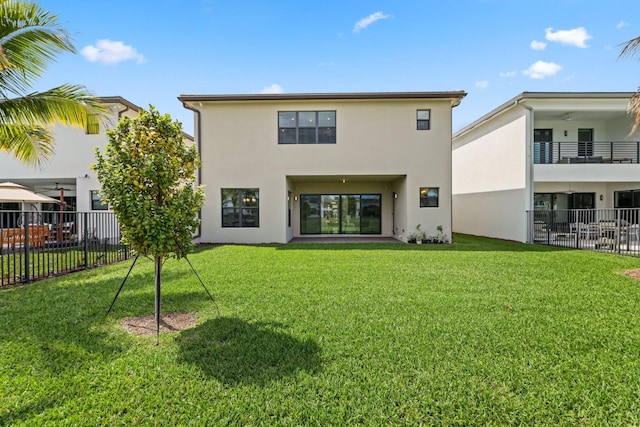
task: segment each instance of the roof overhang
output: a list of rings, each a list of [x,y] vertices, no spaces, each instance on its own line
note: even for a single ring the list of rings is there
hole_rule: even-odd
[[[119,104],[129,108],[130,109],[139,112],[142,108],[120,96],[105,96],[101,97],[97,97],[100,101],[106,104]]]
[[[453,139],[455,139],[502,113],[515,107],[519,104],[525,104],[530,101],[539,100],[557,100],[561,101],[574,100],[629,100],[634,94],[634,92],[523,92],[518,95],[454,133]]]
[[[456,107],[467,94],[463,91],[444,91],[440,92],[372,92],[350,93],[293,93],[271,94],[213,94],[207,95],[185,94],[179,96],[178,98],[181,102],[191,104],[201,102],[228,102],[233,101],[237,102],[258,101],[281,101],[304,100],[392,100],[419,99],[442,100],[447,99],[451,100],[452,107]]]

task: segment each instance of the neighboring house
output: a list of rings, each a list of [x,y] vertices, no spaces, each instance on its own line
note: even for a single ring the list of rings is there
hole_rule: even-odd
[[[457,232],[527,242],[532,240],[532,232],[527,220],[527,212],[538,209],[551,210],[640,207],[640,143],[637,135],[631,135],[632,121],[627,112],[627,105],[632,93],[569,93],[565,92],[549,93],[524,92],[453,134],[453,229]]]
[[[206,199],[202,210],[201,243],[285,243],[296,237],[315,236],[385,236],[404,241],[419,223],[428,234],[435,235],[440,224],[449,237],[451,230],[451,111],[466,94],[461,91],[447,92],[296,94],[227,95],[181,95],[178,100],[195,113],[196,142],[202,157],[201,183],[205,185]]]
[[[102,124],[99,120],[91,121],[85,129],[56,125],[53,135],[55,143],[54,156],[41,167],[25,165],[6,152],[0,152],[0,182],[9,181],[23,185],[36,192],[59,200],[63,197],[67,211],[80,211],[107,210],[107,206],[102,204],[98,191],[102,188],[90,166],[95,162],[95,147],[102,149],[108,144],[107,130],[115,128],[120,117],[124,115],[135,118],[141,108],[119,96],[98,98],[108,106],[109,114]],[[21,206],[15,203],[0,203],[0,210],[57,210],[59,206],[44,204],[40,206]]]

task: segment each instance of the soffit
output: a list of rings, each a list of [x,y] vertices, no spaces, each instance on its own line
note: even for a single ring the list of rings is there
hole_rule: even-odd
[[[345,183],[366,182],[391,182],[401,178],[405,178],[406,175],[397,174],[391,175],[347,175],[289,175],[287,176],[291,181],[304,183],[308,182],[319,183],[341,183],[345,180]]]

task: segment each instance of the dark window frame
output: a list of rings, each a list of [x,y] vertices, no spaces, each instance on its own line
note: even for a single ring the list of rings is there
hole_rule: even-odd
[[[300,235],[382,235],[383,214],[382,210],[383,198],[381,193],[311,193],[299,195],[299,209]],[[344,203],[349,204],[352,198],[357,198],[361,210],[358,219],[358,230],[347,231],[348,224],[344,222]],[[333,197],[337,204],[337,217],[331,217],[337,220],[335,227],[337,232],[330,232],[321,224],[329,219],[323,216],[323,197]],[[373,219],[374,224],[368,223]],[[349,210],[348,204],[345,210]]]
[[[259,219],[260,203],[259,188],[221,188],[221,228],[260,228],[260,223]],[[236,193],[229,201],[233,202],[234,206],[225,206],[225,192]],[[255,199],[248,200],[247,197],[255,196]],[[227,218],[231,214],[231,224]]]
[[[439,191],[440,187],[420,187],[419,194],[420,204],[420,208],[439,208]],[[435,190],[435,196],[429,196],[429,193]],[[435,204],[433,204],[433,200],[435,197]]]
[[[98,190],[91,190],[90,193],[91,206],[91,210],[96,211],[109,210],[108,204],[103,203]]]
[[[630,190],[620,190],[614,191],[614,208],[620,208],[625,209],[636,208],[640,207],[640,189],[632,189]],[[625,200],[621,200],[621,196],[626,195],[629,197]],[[621,203],[623,201],[627,201],[631,203]]]
[[[416,112],[416,126],[417,130],[430,130],[431,114],[431,109],[417,109]],[[424,113],[425,112],[429,113],[428,114],[428,118],[425,119],[420,117],[420,113]]]
[[[578,128],[578,157],[588,157],[593,156],[593,151],[594,128]],[[586,139],[584,136],[586,133],[588,136]]]
[[[292,223],[292,192],[288,190],[287,197],[287,227],[291,229]]]
[[[336,144],[337,140],[337,112],[334,110],[319,110],[315,111],[278,111],[278,145],[286,145],[327,144]],[[300,115],[314,113],[314,126],[302,126],[300,120]],[[332,121],[332,126],[321,126],[321,114],[333,114]],[[281,118],[285,115],[289,115],[294,114],[294,126],[282,126]],[[310,137],[313,128],[313,137],[305,141],[305,139]],[[286,141],[291,138],[291,142]]]

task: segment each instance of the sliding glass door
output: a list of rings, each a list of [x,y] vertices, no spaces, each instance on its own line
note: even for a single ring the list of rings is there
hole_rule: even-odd
[[[300,226],[301,234],[381,234],[381,194],[360,194],[306,195],[302,194],[300,198]]]

